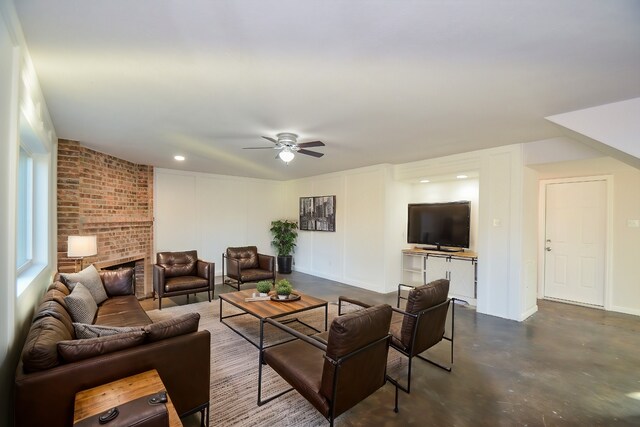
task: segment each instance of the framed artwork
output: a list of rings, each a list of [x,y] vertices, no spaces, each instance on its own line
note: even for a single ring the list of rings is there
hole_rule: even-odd
[[[331,196],[305,197],[300,197],[299,226],[299,230],[316,231],[320,231],[335,232],[335,218],[336,196]]]

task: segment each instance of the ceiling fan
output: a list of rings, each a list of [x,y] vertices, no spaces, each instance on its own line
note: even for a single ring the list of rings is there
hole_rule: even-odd
[[[272,149],[281,150],[276,157],[277,159],[278,157],[286,163],[289,163],[295,157],[295,153],[303,154],[318,158],[323,156],[325,154],[307,149],[305,148],[314,147],[326,146],[322,141],[315,141],[300,143],[297,142],[297,135],[293,133],[285,133],[280,133],[276,135],[277,139],[265,136],[261,137],[274,143],[275,147],[246,147],[243,149]]]

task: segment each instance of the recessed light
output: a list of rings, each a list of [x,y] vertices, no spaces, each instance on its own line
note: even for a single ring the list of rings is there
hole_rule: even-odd
[[[420,180],[420,183],[428,183],[431,181],[427,179],[422,179],[424,180]]]
[[[460,179],[464,179],[468,178],[468,176],[463,174],[461,175],[457,175],[457,177],[455,178]]]
[[[185,159],[185,157],[180,155],[176,155],[175,157],[174,155],[174,159],[178,161],[184,161]]]

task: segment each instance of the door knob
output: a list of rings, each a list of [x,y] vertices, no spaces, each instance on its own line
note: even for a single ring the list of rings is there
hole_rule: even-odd
[[[552,250],[551,247],[547,247],[549,246],[545,247],[546,252],[547,251],[551,251]]]

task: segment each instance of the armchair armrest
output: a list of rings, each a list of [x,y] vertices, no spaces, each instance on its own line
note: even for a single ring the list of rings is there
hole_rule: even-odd
[[[265,322],[284,331],[305,342],[325,352],[326,353],[327,346],[318,340],[314,339],[295,330],[277,321],[270,318],[266,318]]]
[[[373,306],[355,299],[343,296],[339,296],[338,301],[338,315],[342,315],[342,303],[343,301],[354,305],[357,305],[364,308],[369,308]]]
[[[201,260],[197,260],[197,275],[202,278],[206,279],[209,283],[209,286],[212,290],[214,281],[215,271],[215,263]]]
[[[154,290],[159,294],[157,295],[162,296],[164,292],[165,282],[165,268],[159,265],[155,264],[153,266],[153,284]]]
[[[238,260],[237,259],[228,257],[224,252],[223,255],[223,259],[226,260],[226,264],[227,274],[231,273],[232,274],[236,275],[236,277],[240,278],[240,264]]]
[[[275,258],[274,256],[262,254],[258,253],[258,260],[260,269],[265,270],[272,272],[276,271],[275,270],[274,266],[275,268],[274,262]]]

